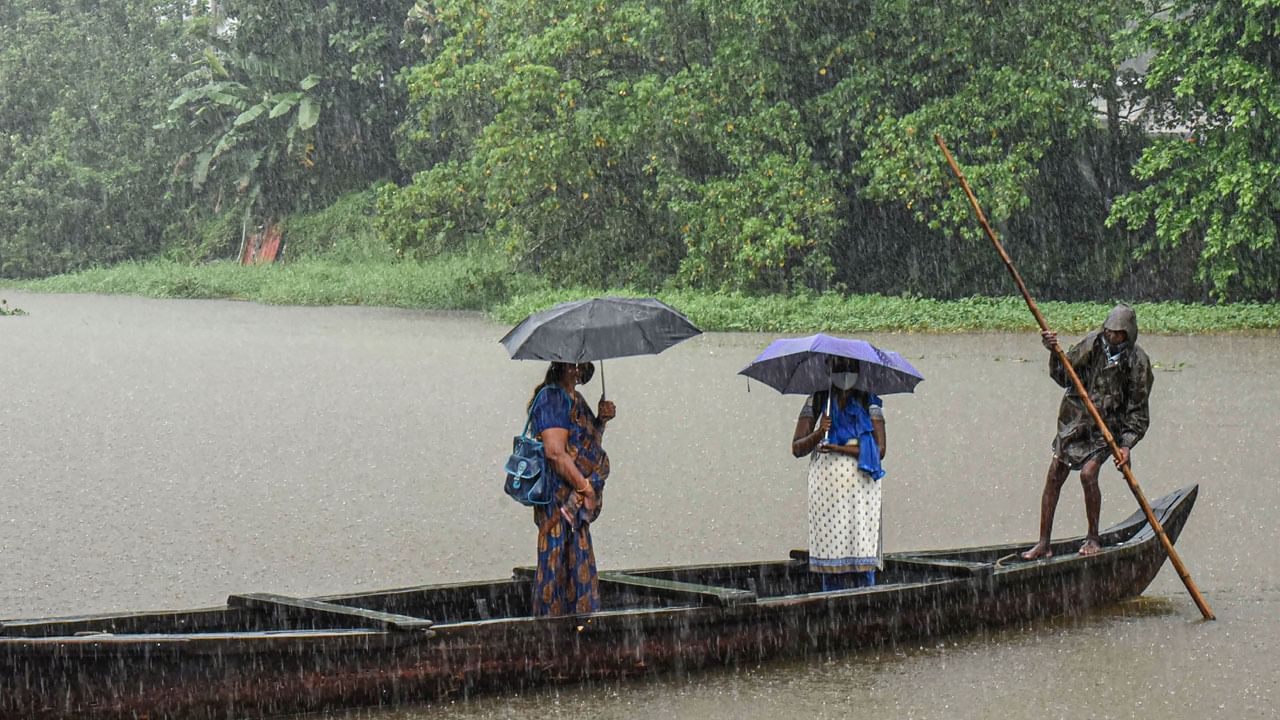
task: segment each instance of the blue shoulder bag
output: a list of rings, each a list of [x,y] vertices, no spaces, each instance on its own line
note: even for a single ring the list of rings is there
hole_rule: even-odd
[[[544,392],[552,388],[548,386],[541,389],[530,407],[530,411],[522,433],[513,438],[513,450],[504,467],[506,478],[504,485],[504,490],[508,496],[525,506],[547,505],[553,500],[554,494],[546,466],[544,444],[528,434],[531,428],[533,411]],[[563,389],[554,388],[563,394]]]

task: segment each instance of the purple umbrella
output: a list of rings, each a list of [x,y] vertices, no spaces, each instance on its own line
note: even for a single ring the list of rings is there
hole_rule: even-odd
[[[861,360],[861,367],[855,388],[879,395],[912,391],[924,377],[898,353],[880,349],[862,340],[839,338],[821,334],[810,336],[775,340],[739,374],[755,379],[785,394],[809,394],[830,388],[830,372],[827,361],[832,356]]]

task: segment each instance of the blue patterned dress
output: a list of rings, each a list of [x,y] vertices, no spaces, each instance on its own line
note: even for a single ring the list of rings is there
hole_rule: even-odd
[[[534,581],[532,615],[537,616],[554,616],[595,612],[599,609],[600,600],[597,572],[589,526],[599,515],[602,505],[604,485],[610,471],[608,456],[600,444],[602,427],[582,396],[575,391],[571,402],[566,392],[543,392],[532,408],[533,432],[539,436],[548,428],[563,428],[569,431],[567,450],[582,475],[590,479],[599,500],[595,513],[588,513],[570,484],[562,479],[548,463],[548,471],[553,482],[555,499],[550,505],[534,507],[534,521],[538,528],[537,568]]]

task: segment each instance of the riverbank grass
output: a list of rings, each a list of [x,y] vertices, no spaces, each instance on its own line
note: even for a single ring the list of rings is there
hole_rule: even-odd
[[[272,304],[311,305],[363,305],[442,310],[481,310],[501,321],[514,323],[530,313],[562,301],[605,295],[649,295],[628,289],[552,288],[540,277],[511,274],[501,262],[483,254],[460,254],[423,262],[340,262],[324,259],[305,259],[285,264],[244,267],[229,261],[195,265],[160,261],[124,264],[31,281],[8,281],[4,286],[39,292],[127,294],[158,298],[236,299]],[[872,295],[811,294],[757,296],[729,293],[674,290],[653,294],[686,313],[695,324],[707,331],[755,331],[784,333],[933,332],[1020,331],[1036,329],[1034,320],[1020,297],[978,297],[953,300]],[[1143,332],[1166,334],[1193,334],[1211,332],[1271,332],[1280,330],[1280,303],[1204,305],[1172,302],[1135,303]],[[1045,301],[1038,304],[1050,325],[1061,332],[1078,333],[1095,328],[1114,303]]]
[[[155,298],[210,299],[231,299],[283,305],[360,305],[449,310],[489,310],[495,299],[538,288],[533,278],[513,278],[492,269],[492,264],[477,256],[457,255],[427,263],[374,261],[342,262],[329,259],[308,259],[288,263],[243,266],[233,262],[191,263],[160,261],[126,263],[30,281],[7,281],[6,286],[35,292],[124,294]]]

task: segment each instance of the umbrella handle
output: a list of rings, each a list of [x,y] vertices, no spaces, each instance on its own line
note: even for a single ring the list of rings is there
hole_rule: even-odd
[[[827,416],[832,418],[832,409],[834,405],[834,392],[828,390],[827,407]],[[824,439],[826,442],[830,443],[830,437],[831,429],[829,428]]]
[[[606,387],[605,383],[604,362],[603,358],[600,362],[600,369],[602,390],[600,398],[600,401],[604,401],[606,398],[606,392],[605,394]]]

